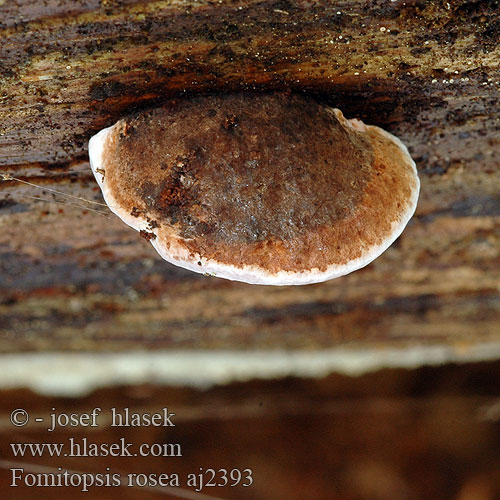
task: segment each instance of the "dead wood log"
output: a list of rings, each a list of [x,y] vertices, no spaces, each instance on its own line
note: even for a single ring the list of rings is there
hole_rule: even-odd
[[[100,199],[88,167],[86,151],[88,137],[124,114],[187,93],[253,89],[305,91],[343,110],[345,114],[384,127],[405,141],[416,161],[424,184],[416,217],[395,246],[365,270],[325,284],[294,288],[259,288],[191,274],[160,261],[148,244],[114,218],[108,219],[82,207],[53,203],[63,199],[15,181],[0,181],[0,258],[0,349],[95,349],[137,347],[320,347],[344,344],[367,346],[496,341],[500,340],[500,281],[499,44],[499,1],[438,0],[309,2],[288,0],[192,2],[93,0],[53,1],[12,0],[0,2],[0,172],[46,187],[94,200]]]

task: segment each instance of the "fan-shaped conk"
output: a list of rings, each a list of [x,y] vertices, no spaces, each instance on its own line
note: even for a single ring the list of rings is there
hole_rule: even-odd
[[[419,189],[416,167],[406,148],[396,137],[377,127],[365,125],[359,120],[346,120],[341,112],[301,95],[281,94],[236,93],[225,95],[173,99],[160,107],[124,118],[91,138],[89,145],[91,165],[109,208],[129,225],[146,237],[165,260],[193,271],[256,284],[288,285],[314,283],[338,277],[365,266],[383,252],[400,234],[415,210]]]

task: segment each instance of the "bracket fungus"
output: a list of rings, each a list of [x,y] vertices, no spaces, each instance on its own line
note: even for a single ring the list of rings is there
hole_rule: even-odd
[[[342,276],[366,265],[380,255],[401,233],[415,211],[419,189],[419,181],[415,164],[401,141],[382,129],[344,118],[341,112],[302,95],[286,93],[235,93],[226,95],[181,98],[169,101],[160,107],[126,117],[92,137],[88,144],[91,166],[109,209],[148,239],[165,260],[189,270],[254,284],[287,285],[315,283]]]

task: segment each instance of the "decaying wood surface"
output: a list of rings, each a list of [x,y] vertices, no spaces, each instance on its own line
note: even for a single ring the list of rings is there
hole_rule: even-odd
[[[40,186],[102,202],[88,165],[86,151],[88,137],[124,114],[185,93],[254,89],[305,91],[343,110],[345,114],[384,127],[405,141],[417,163],[422,180],[422,192],[416,216],[396,244],[372,264],[352,275],[319,285],[277,288],[246,285],[188,273],[159,260],[152,247],[103,208],[11,180],[0,181],[0,311],[1,351],[36,349],[120,349],[134,347],[283,347],[310,348],[339,345],[389,346],[438,342],[452,344],[500,340],[500,274],[499,49],[500,18],[498,1],[435,0],[379,1],[193,1],[2,0],[0,6],[0,171]]]

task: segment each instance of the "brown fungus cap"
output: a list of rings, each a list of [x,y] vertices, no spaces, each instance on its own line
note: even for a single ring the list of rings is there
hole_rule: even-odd
[[[415,210],[420,186],[415,166],[405,147],[397,138],[377,127],[365,125],[357,120],[346,120],[341,112],[301,95],[281,94],[236,93],[172,100],[160,107],[124,118],[91,138],[89,145],[91,166],[111,210],[150,241],[163,258],[172,263],[194,271],[251,283],[281,285],[314,283],[344,275],[366,265],[382,253],[400,234]]]

